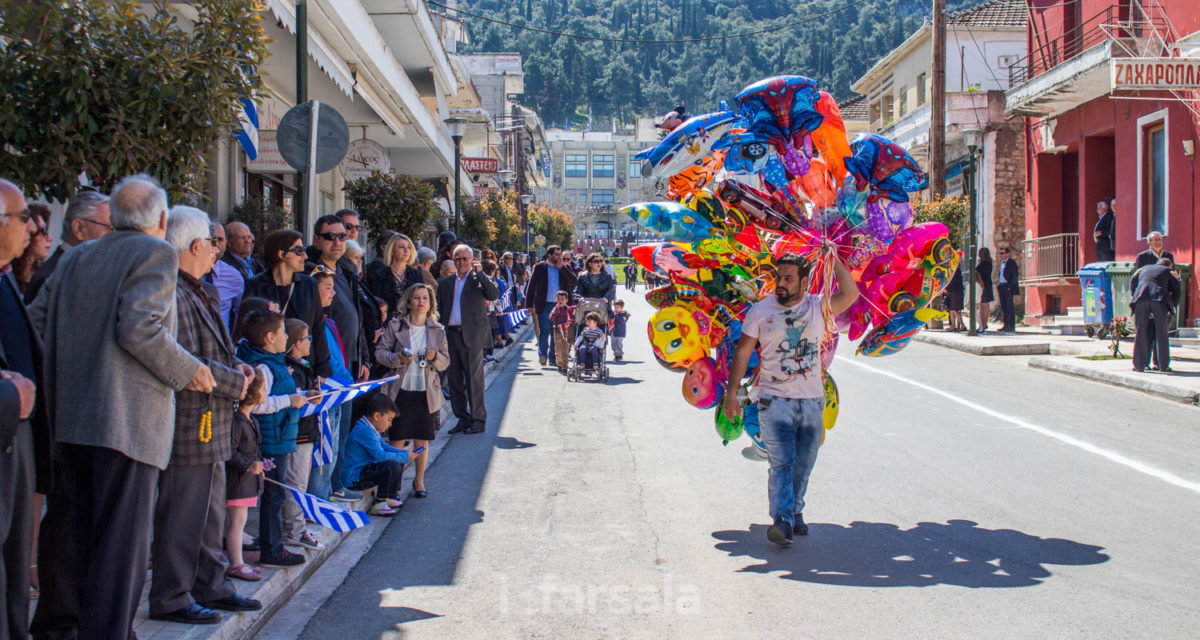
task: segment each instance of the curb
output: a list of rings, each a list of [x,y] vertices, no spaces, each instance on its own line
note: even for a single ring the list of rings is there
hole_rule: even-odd
[[[1111,385],[1134,390],[1165,399],[1188,404],[1196,404],[1200,398],[1200,389],[1189,390],[1143,377],[1151,374],[1137,374],[1105,371],[1092,368],[1072,362],[1073,358],[1036,357],[1029,360],[1029,367],[1055,372],[1105,383]]]
[[[309,527],[327,547],[321,551],[299,550],[308,560],[303,566],[287,569],[263,569],[263,580],[256,582],[235,581],[240,596],[258,599],[264,603],[260,611],[238,613],[224,612],[221,623],[213,626],[189,625],[148,620],[148,604],[144,597],[140,604],[135,630],[139,637],[148,640],[159,638],[175,640],[247,640],[254,637],[263,629],[276,613],[295,598],[302,602],[306,615],[300,617],[300,625],[290,637],[299,633],[350,570],[371,547],[393,521],[389,518],[374,518],[370,526],[343,535],[321,527]],[[496,362],[485,363],[485,388],[490,387],[510,360],[517,356],[532,332],[533,323],[529,322],[515,334],[512,345],[504,349]],[[439,437],[430,444],[427,468],[432,466],[454,436],[439,432]],[[326,575],[325,563],[336,555],[342,561],[333,571],[333,576]],[[448,401],[440,413],[439,419],[443,425],[454,416]],[[371,505],[366,497],[351,508],[365,511]],[[416,470],[410,465],[404,476],[410,486]],[[311,584],[319,588],[306,589]]]
[[[1051,351],[1051,346],[1049,342],[1020,342],[1008,344],[983,344],[958,337],[950,337],[943,334],[926,331],[921,331],[914,337],[914,341],[935,345],[981,356],[1034,355],[1048,355]]]

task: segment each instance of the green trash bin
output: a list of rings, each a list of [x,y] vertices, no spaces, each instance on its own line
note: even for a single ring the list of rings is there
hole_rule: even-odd
[[[1134,270],[1134,263],[1126,262],[1115,262],[1106,267],[1112,281],[1114,308],[1114,315],[1124,315],[1128,317],[1130,326],[1135,325],[1130,303],[1133,293],[1130,287]],[[1192,273],[1192,264],[1175,264],[1175,270],[1180,276],[1182,294],[1170,323],[1170,329],[1173,333],[1180,327],[1181,318],[1186,322],[1185,316],[1188,308],[1189,284]]]
[[[1133,262],[1112,262],[1107,265],[1106,270],[1111,279],[1113,316],[1125,316],[1131,319],[1129,324],[1133,324],[1132,319],[1133,315],[1130,305],[1132,294],[1130,287],[1132,276],[1135,270]]]

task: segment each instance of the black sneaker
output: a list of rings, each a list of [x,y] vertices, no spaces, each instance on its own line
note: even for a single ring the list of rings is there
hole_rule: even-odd
[[[264,557],[260,560],[259,564],[264,567],[279,568],[288,568],[304,564],[306,560],[304,556],[290,552],[285,550],[279,558],[270,558]]]
[[[792,530],[790,525],[780,517],[776,517],[773,524],[767,529],[767,537],[769,541],[782,547],[789,546],[792,544]]]
[[[794,523],[792,526],[792,531],[795,535],[806,536],[809,534],[809,529],[803,518],[802,513],[796,513],[794,516]]]

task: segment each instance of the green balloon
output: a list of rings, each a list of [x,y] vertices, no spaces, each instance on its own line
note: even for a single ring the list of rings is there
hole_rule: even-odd
[[[717,404],[716,411],[715,426],[718,436],[722,438],[723,445],[727,445],[731,441],[735,440],[741,436],[744,430],[743,423],[743,418],[740,412],[734,419],[729,419],[725,414],[723,410],[723,397],[722,401]]]

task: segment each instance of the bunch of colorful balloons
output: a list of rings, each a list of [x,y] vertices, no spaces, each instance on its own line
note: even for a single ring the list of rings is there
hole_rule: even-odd
[[[901,146],[874,134],[861,134],[850,143],[836,101],[804,76],[778,76],[752,84],[736,96],[736,112],[722,103],[719,111],[683,119],[658,145],[639,153],[643,176],[664,179],[668,201],[631,204],[621,209],[640,226],[662,235],[662,242],[635,247],[631,254],[642,267],[670,279],[670,284],[646,294],[656,311],[647,326],[655,357],[663,366],[684,372],[683,395],[688,402],[705,410],[719,407],[726,393],[739,393],[744,413],[732,421],[716,410],[717,430],[725,443],[748,431],[758,446],[756,409],[746,396],[756,373],[757,360],[752,361],[745,380],[728,381],[731,359],[748,305],[774,293],[775,258],[793,252],[812,259],[811,293],[832,293],[836,286],[831,260],[835,254],[851,271],[861,294],[853,307],[837,316],[826,310],[827,331],[821,346],[822,367],[831,365],[842,330],[860,342],[857,353],[879,357],[900,351],[936,312],[927,307],[954,273],[961,257],[949,241],[947,227],[935,221],[914,225],[908,194],[929,184],[919,166]],[[833,426],[839,404],[836,383],[825,373],[826,429]]]

